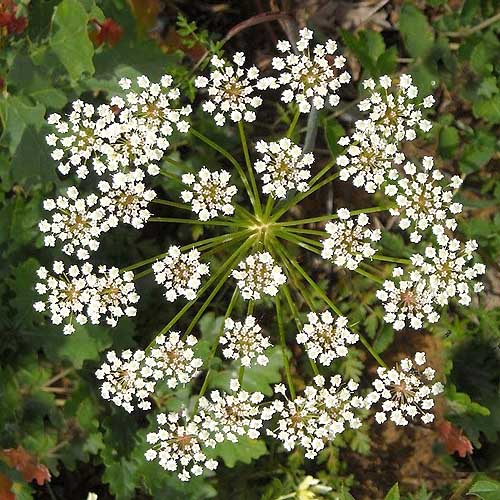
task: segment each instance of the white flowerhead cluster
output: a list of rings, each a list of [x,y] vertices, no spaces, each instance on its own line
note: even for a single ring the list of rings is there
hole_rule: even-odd
[[[338,156],[336,162],[341,168],[339,177],[343,182],[351,178],[355,187],[362,187],[369,193],[374,193],[386,179],[395,180],[400,176],[395,167],[404,161],[404,154],[398,151],[396,144],[389,142],[383,138],[374,130],[356,130],[351,137],[345,136],[338,141],[339,145],[347,148],[346,155]]]
[[[37,272],[40,282],[35,285],[35,289],[39,295],[45,296],[43,300],[34,303],[35,310],[39,312],[47,311],[50,315],[53,324],[58,325],[68,321],[63,330],[64,334],[70,334],[74,332],[73,320],[82,325],[87,323],[88,319],[87,307],[94,293],[92,268],[91,264],[86,263],[80,269],[76,266],[71,266],[66,270],[62,261],[56,261],[53,266],[54,275],[50,275],[48,270],[44,267],[40,267]]]
[[[432,107],[435,99],[431,96],[424,98],[421,105],[415,103],[418,95],[418,88],[412,84],[412,79],[410,75],[402,74],[399,79],[396,92],[389,92],[394,83],[388,75],[381,76],[378,83],[380,91],[376,89],[377,85],[373,79],[364,80],[363,85],[370,93],[369,97],[361,101],[358,106],[360,111],[369,113],[368,120],[360,120],[356,122],[356,129],[362,132],[366,130],[379,134],[390,142],[398,143],[404,140],[411,141],[416,138],[416,129],[426,132],[430,130],[432,126],[431,122],[423,117],[421,107],[426,108]]]
[[[457,298],[459,303],[466,306],[471,302],[471,288],[474,293],[480,293],[484,288],[483,283],[474,283],[475,279],[485,273],[486,269],[483,263],[471,263],[473,253],[477,248],[477,243],[473,240],[469,241],[464,245],[458,240],[443,236],[437,248],[428,245],[423,254],[412,254],[411,259],[411,267],[405,272],[401,267],[396,267],[393,271],[394,280],[385,280],[382,289],[377,292],[377,297],[383,302],[386,313],[384,317],[385,321],[392,323],[396,330],[401,330],[407,323],[414,329],[421,329],[425,320],[431,323],[438,321],[440,316],[438,309],[447,305],[452,298]]]
[[[103,363],[96,373],[97,379],[103,381],[101,388],[101,396],[106,400],[110,400],[130,413],[137,407],[143,410],[149,410],[152,404],[146,399],[154,392],[156,381],[152,377],[152,372],[145,361],[147,359],[144,352],[140,350],[133,352],[127,349],[118,357],[114,351],[108,352],[106,356],[107,362]]]
[[[195,416],[190,421],[185,411],[181,413],[157,414],[157,420],[159,427],[158,432],[147,433],[147,441],[152,447],[146,451],[145,456],[148,461],[157,460],[164,469],[173,472],[178,471],[179,480],[187,481],[193,476],[198,476],[202,474],[204,469],[215,470],[218,464],[216,460],[208,458],[203,450],[209,435],[208,431],[204,429],[203,422]]]
[[[67,197],[59,196],[56,200],[50,199],[45,200],[43,205],[45,210],[53,212],[51,220],[42,220],[39,224],[40,231],[45,234],[44,240],[45,246],[54,247],[57,239],[63,243],[62,250],[67,255],[76,254],[80,260],[87,260],[90,256],[89,251],[96,251],[99,246],[99,236],[110,228],[109,222],[104,209],[98,205],[99,198],[93,194],[80,199],[78,191],[74,186],[67,189]]]
[[[366,404],[363,398],[353,395],[359,385],[351,380],[346,385],[342,385],[341,375],[336,375],[330,379],[330,387],[325,386],[325,378],[319,375],[314,378],[314,385],[305,387],[303,395],[284,402],[278,399],[273,400],[270,406],[264,408],[262,412],[262,420],[269,420],[276,416],[278,427],[273,430],[268,429],[267,434],[281,441],[286,450],[290,451],[299,446],[305,449],[305,456],[310,459],[315,458],[325,445],[348,427],[355,429],[361,427],[361,420],[354,414],[357,409],[364,408]],[[285,395],[285,387],[281,384],[275,386],[275,393]]]
[[[165,286],[166,290],[165,297],[171,302],[182,296],[189,300],[193,300],[201,284],[201,277],[209,274],[209,269],[208,265],[200,263],[200,251],[193,249],[186,253],[182,253],[179,247],[175,246],[170,246],[168,253],[162,260],[155,262],[152,267],[155,277],[156,282]]]
[[[453,202],[454,191],[446,189],[438,184],[444,177],[440,171],[434,168],[433,157],[425,156],[422,161],[423,171],[419,170],[413,163],[407,162],[404,166],[405,177],[400,179],[396,185],[390,183],[385,189],[386,194],[396,197],[396,208],[390,208],[391,215],[400,216],[399,226],[404,230],[410,230],[410,241],[417,243],[421,241],[423,233],[430,228],[438,238],[446,229],[454,231],[457,225],[455,216],[462,211],[462,204]],[[462,182],[460,177],[454,175],[449,185],[455,190],[459,188]]]
[[[304,344],[308,354],[311,359],[317,360],[323,365],[328,366],[337,358],[346,356],[348,353],[347,345],[356,343],[359,339],[358,335],[350,332],[347,327],[348,321],[346,317],[340,316],[335,319],[329,311],[325,311],[319,315],[313,312],[309,313],[307,317],[308,321],[298,335],[296,339],[299,344]]]
[[[108,225],[114,227],[120,222],[132,225],[135,229],[141,229],[148,220],[151,214],[147,209],[148,204],[156,197],[156,193],[152,190],[148,190],[143,182],[144,174],[142,170],[138,169],[129,173],[115,173],[112,178],[112,182],[100,181],[98,187],[101,193],[100,202],[101,206],[107,211],[107,219]]]
[[[78,177],[85,178],[89,172],[89,163],[99,176],[108,171],[112,172],[125,167],[146,167],[150,174],[157,174],[160,170],[155,163],[159,161],[169,145],[168,137],[173,133],[174,127],[183,134],[189,130],[189,123],[183,118],[191,114],[191,106],[177,107],[173,104],[180,96],[179,88],[172,88],[172,76],[164,75],[159,84],[150,82],[146,76],[138,76],[137,81],[137,91],[130,90],[133,82],[125,78],[119,82],[122,89],[128,91],[124,99],[118,96],[112,98],[109,105],[102,104],[96,109],[91,105],[78,100],[73,103],[73,109],[66,122],[59,114],[52,114],[47,122],[55,127],[57,134],[50,134],[47,138],[47,143],[55,148],[52,154],[53,159],[60,162],[58,167],[60,172],[65,175],[74,167]]]
[[[262,104],[262,98],[254,93],[256,89],[263,90],[277,87],[273,78],[259,78],[259,70],[254,66],[244,70],[245,56],[241,51],[233,56],[233,65],[214,54],[211,60],[212,70],[209,77],[199,76],[195,79],[195,87],[200,88],[207,88],[209,99],[203,103],[202,107],[204,111],[214,116],[215,123],[219,126],[224,126],[227,116],[234,122],[244,121],[253,122],[256,118],[255,110]]]
[[[251,255],[239,263],[238,269],[233,270],[232,275],[236,280],[242,296],[246,300],[256,300],[260,299],[262,294],[266,294],[272,296],[276,295],[280,286],[286,283],[286,277],[283,273],[282,268],[276,264],[270,253],[266,252],[259,252]]]
[[[288,138],[284,138],[276,142],[257,141],[256,150],[263,155],[262,159],[255,162],[254,167],[255,171],[261,175],[263,185],[262,193],[269,194],[275,198],[284,198],[289,191],[295,189],[301,192],[305,192],[309,187],[307,181],[311,177],[310,168],[314,160],[314,155],[310,153],[303,154],[302,149]]]
[[[260,333],[262,329],[257,323],[255,317],[251,316],[247,316],[243,322],[235,321],[228,317],[225,322],[223,334],[220,339],[220,343],[224,346],[223,351],[224,357],[229,359],[240,360],[242,366],[249,367],[256,363],[262,366],[266,366],[269,361],[264,352],[267,348],[271,347],[269,340]]]
[[[259,431],[262,426],[261,412],[259,405],[265,397],[261,392],[250,393],[240,389],[238,380],[234,379],[230,383],[233,394],[222,394],[218,391],[212,391],[209,398],[203,396],[199,401],[199,411],[197,416],[203,424],[203,429],[209,432],[210,438],[205,441],[206,446],[213,447],[226,440],[236,444],[241,436],[246,436],[252,439],[257,439],[260,433]]]
[[[277,47],[280,52],[286,53],[286,57],[275,57],[272,61],[273,68],[281,73],[277,80],[279,84],[288,87],[282,92],[281,100],[287,104],[295,100],[301,113],[308,113],[312,108],[323,109],[326,100],[331,106],[337,106],[340,100],[337,92],[342,84],[348,83],[351,77],[347,71],[340,73],[346,62],[345,57],[339,55],[333,56],[337,50],[337,43],[330,39],[324,44],[316,44],[311,52],[308,46],[313,37],[313,32],[305,27],[300,32],[300,38],[296,45],[298,54],[293,54],[291,44],[287,41],[279,41]]]
[[[237,192],[237,188],[233,185],[229,185],[230,177],[230,173],[224,170],[214,172],[210,172],[207,168],[202,167],[196,176],[192,174],[184,174],[181,181],[192,188],[181,192],[181,196],[184,202],[191,204],[193,212],[196,213],[201,221],[205,221],[223,215],[231,215],[235,212],[232,203],[232,199]]]
[[[440,242],[439,248],[428,246],[425,250],[424,255],[414,254],[411,259],[414,266],[422,272],[424,279],[428,280],[429,286],[435,297],[435,301],[441,306],[447,305],[450,299],[456,297],[461,305],[468,306],[471,301],[470,288],[475,293],[481,292],[484,288],[483,283],[474,283],[472,282],[487,271],[483,263],[471,263],[473,253],[477,248],[477,242],[473,240],[467,241],[465,245],[456,239],[446,238]]]
[[[134,281],[134,274],[131,272],[120,273],[119,269],[115,267],[108,268],[103,265],[98,267],[98,271],[96,275],[92,275],[88,280],[93,289],[93,292],[87,309],[90,320],[93,324],[99,324],[103,317],[107,324],[114,327],[122,316],[132,317],[136,315],[136,309],[133,304],[136,304],[139,300],[139,296],[136,292]]]
[[[196,345],[197,341],[195,337],[190,335],[183,341],[178,332],[170,332],[168,336],[162,335],[158,335],[155,340],[156,345],[152,348],[148,358],[147,363],[153,371],[152,375],[154,379],[164,381],[171,390],[181,384],[186,384],[197,375],[203,364],[202,360],[195,357],[192,347]]]
[[[401,330],[408,324],[412,329],[421,329],[425,321],[432,323],[438,322],[439,316],[435,309],[436,305],[434,295],[428,285],[427,281],[423,278],[422,273],[416,270],[404,275],[402,268],[396,267],[393,271],[393,280],[386,280],[383,284],[383,288],[377,291],[376,296],[383,304],[385,311],[384,320],[388,323],[392,324],[395,330]]]
[[[389,369],[379,367],[377,371],[379,378],[373,382],[374,391],[367,395],[366,400],[370,405],[381,401],[382,410],[375,414],[376,421],[381,424],[388,418],[398,426],[404,426],[419,416],[422,422],[426,424],[431,423],[434,419],[434,415],[430,411],[434,406],[433,397],[441,393],[444,388],[440,382],[431,383],[435,377],[435,371],[430,367],[424,368],[423,366],[426,362],[425,353],[417,351],[413,361],[407,358],[400,361],[400,365],[395,368]]]
[[[345,208],[340,208],[337,213],[339,220],[334,222],[330,222],[325,226],[325,230],[331,235],[323,241],[323,248],[321,256],[325,259],[331,260],[337,265],[352,270],[356,269],[362,260],[370,258],[376,253],[376,249],[372,247],[372,243],[379,241],[381,237],[381,233],[380,229],[373,230],[366,227],[369,221],[367,214],[360,214],[356,220],[350,218],[349,210]]]

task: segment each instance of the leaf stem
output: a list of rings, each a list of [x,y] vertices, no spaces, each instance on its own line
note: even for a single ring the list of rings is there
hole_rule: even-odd
[[[399,258],[388,256],[387,256],[376,254],[371,257],[372,259],[382,261],[396,263],[407,264],[411,264],[411,260],[409,259],[403,258]]]
[[[288,129],[286,135],[287,138],[291,138],[293,134],[300,116],[300,111],[298,108],[295,112],[295,113]]]
[[[242,224],[228,221],[213,220],[205,221],[201,221],[192,219],[174,218],[156,217],[152,217],[148,220],[151,222],[164,222],[184,224],[216,226],[233,226],[246,227]]]
[[[293,398],[294,400],[296,395],[291,374],[287,352],[284,326],[280,301],[279,294],[274,299],[277,317],[280,341],[284,364],[287,383],[292,400]]]
[[[155,198],[150,202],[156,204],[170,206],[181,209],[191,211],[191,207],[189,205],[182,203],[175,202],[167,200],[159,199]]]
[[[262,214],[262,208],[261,203],[253,170],[250,158],[246,136],[243,121],[240,120],[238,123],[238,129],[243,151],[248,174],[253,192],[254,200],[255,201],[254,208],[258,216]]]

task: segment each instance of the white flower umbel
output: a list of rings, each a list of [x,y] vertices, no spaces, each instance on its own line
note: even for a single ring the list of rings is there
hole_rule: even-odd
[[[263,183],[262,190],[263,194],[269,194],[275,198],[284,198],[290,190],[296,189],[301,192],[305,192],[309,187],[307,181],[311,177],[310,168],[315,159],[312,153],[303,154],[302,149],[288,138],[284,138],[276,142],[271,142],[259,141],[256,145],[256,150],[263,155],[262,160],[256,161],[254,165],[255,171],[260,174]]]
[[[405,274],[402,268],[397,267],[393,271],[393,280],[386,280],[383,284],[383,288],[377,291],[376,296],[383,304],[385,311],[384,320],[388,323],[392,324],[395,330],[400,330],[407,326],[416,329],[422,328],[425,322],[434,323],[439,320],[439,314],[436,310],[437,304],[435,300],[435,296],[422,273],[416,270],[410,271]]]
[[[467,241],[465,245],[456,239],[451,239],[443,236],[439,248],[429,246],[424,250],[424,255],[414,254],[411,258],[413,265],[422,272],[429,283],[429,287],[434,293],[436,302],[442,306],[446,306],[451,298],[457,298],[461,305],[468,306],[471,301],[471,288],[474,293],[480,293],[485,287],[481,282],[473,283],[477,278],[486,272],[485,264],[472,262],[474,252],[477,248],[477,242],[473,240]]]
[[[300,32],[300,37],[296,45],[298,54],[293,53],[291,45],[288,41],[280,41],[277,46],[278,50],[286,54],[284,57],[275,57],[272,61],[273,68],[281,73],[277,80],[281,86],[286,87],[281,96],[281,100],[287,104],[295,100],[301,113],[308,113],[312,107],[318,110],[324,108],[326,101],[332,106],[338,105],[339,101],[338,91],[342,84],[350,82],[350,76],[348,72],[340,72],[345,65],[346,59],[341,55],[333,56],[337,50],[337,42],[328,39],[325,44],[316,44],[311,52],[309,45],[314,33],[305,27]]]
[[[234,214],[234,207],[232,204],[232,199],[237,192],[237,188],[233,185],[229,185],[231,174],[224,170],[210,172],[207,168],[202,167],[196,176],[192,174],[183,174],[182,179],[183,184],[190,186],[191,190],[182,191],[181,196],[184,202],[191,204],[192,209],[198,216],[201,221],[205,221],[222,215],[226,216]]]
[[[147,399],[154,391],[156,382],[152,377],[152,371],[145,363],[146,357],[144,351],[139,350],[134,352],[126,350],[118,357],[114,351],[107,352],[106,360],[96,372],[97,379],[103,381],[100,389],[103,399],[110,400],[116,405],[124,408],[127,412],[131,412],[137,407],[143,410],[150,410],[151,404]]]
[[[74,168],[78,177],[85,178],[89,172],[88,165],[93,157],[101,157],[106,146],[106,129],[115,121],[115,114],[110,106],[104,104],[95,109],[93,105],[77,100],[72,103],[72,109],[66,121],[58,114],[53,114],[48,117],[47,123],[55,128],[55,132],[46,137],[47,144],[54,149],[51,155],[54,160],[59,162],[58,169],[63,175],[67,175]]]
[[[418,416],[425,425],[434,421],[434,415],[430,411],[434,406],[434,397],[443,391],[443,385],[439,382],[432,383],[435,377],[435,372],[432,368],[423,366],[426,362],[425,353],[417,352],[413,360],[407,358],[402,360],[399,365],[391,369],[379,367],[377,371],[379,378],[373,382],[374,391],[367,395],[366,399],[369,404],[381,403],[381,410],[375,414],[376,421],[381,424],[388,418],[398,426],[408,425],[409,421],[415,420]]]
[[[340,316],[335,319],[329,311],[325,311],[319,315],[313,312],[308,314],[308,321],[297,336],[297,342],[304,345],[310,358],[318,361],[323,365],[328,366],[337,358],[346,356],[348,353],[347,345],[356,343],[359,339],[358,335],[350,332],[347,327],[348,321],[346,317]]]
[[[146,460],[151,461],[157,459],[160,465],[166,470],[178,473],[179,480],[188,481],[191,476],[198,476],[202,474],[204,469],[215,470],[218,464],[215,460],[208,458],[204,452],[204,445],[210,434],[203,427],[201,419],[195,417],[191,420],[187,420],[187,415],[185,411],[181,413],[157,414],[157,420],[159,427],[157,432],[148,433],[146,438],[151,447],[145,454]]]
[[[263,366],[267,365],[269,360],[264,352],[267,348],[271,347],[269,340],[260,333],[262,329],[257,323],[255,317],[251,316],[247,316],[243,322],[235,321],[228,317],[225,322],[223,334],[220,339],[220,342],[223,346],[223,354],[225,358],[236,360],[240,360],[242,366],[249,367],[256,364]]]
[[[200,76],[195,79],[195,87],[200,88],[207,88],[209,98],[202,105],[203,110],[213,116],[216,124],[220,126],[224,125],[228,117],[234,122],[244,121],[253,122],[256,118],[255,110],[262,104],[262,98],[254,93],[256,89],[263,90],[267,88],[276,88],[274,80],[270,78],[259,79],[259,70],[254,66],[248,69],[244,69],[245,57],[241,51],[232,56],[234,65],[215,55],[211,58],[212,71],[208,77]]]
[[[45,234],[44,240],[45,246],[54,247],[58,239],[63,243],[62,250],[65,254],[70,255],[76,254],[80,260],[87,260],[90,256],[89,251],[96,251],[99,246],[99,236],[110,229],[110,225],[105,210],[98,205],[99,198],[93,194],[85,198],[80,198],[78,191],[74,186],[67,189],[67,197],[61,196],[54,200],[50,199],[45,200],[43,205],[46,211],[52,212],[51,220],[42,220],[39,224],[40,231]]]
[[[203,425],[203,429],[209,432],[210,438],[204,443],[208,446],[213,447],[226,440],[236,444],[241,436],[246,436],[252,439],[258,439],[262,425],[261,412],[259,405],[265,397],[261,392],[249,393],[240,389],[238,381],[234,379],[230,384],[234,394],[222,394],[218,391],[212,391],[209,397],[200,397],[198,414]]]
[[[168,75],[164,75],[159,83],[151,83],[146,76],[137,77],[136,91],[131,90],[132,82],[124,77],[119,83],[123,90],[128,91],[125,98],[117,96],[111,98],[110,105],[102,104],[96,108],[79,100],[73,103],[73,109],[66,122],[58,113],[49,116],[48,123],[54,127],[56,132],[47,136],[47,143],[54,148],[52,158],[59,162],[58,170],[65,175],[75,168],[78,177],[84,178],[88,175],[90,166],[98,175],[124,168],[137,167],[146,167],[150,174],[159,174],[159,168],[155,163],[161,159],[169,144],[168,138],[174,131],[174,127],[183,134],[189,130],[189,124],[185,119],[191,112],[191,106],[179,107],[175,104],[181,94],[178,88],[172,88],[172,78]]]
[[[200,252],[195,248],[183,254],[178,246],[171,246],[168,250],[168,254],[161,260],[154,263],[152,267],[155,275],[156,282],[163,285],[166,289],[165,294],[166,299],[171,302],[182,296],[189,300],[193,300],[201,284],[201,277],[209,274],[209,269],[208,265],[200,263]]]
[[[339,177],[343,182],[351,178],[355,187],[362,187],[369,193],[374,193],[384,181],[397,179],[399,175],[395,167],[404,161],[404,154],[398,151],[396,144],[389,142],[378,134],[374,126],[371,130],[356,130],[352,137],[344,137],[339,140],[339,144],[347,148],[345,155],[338,156],[336,162],[341,168]]]
[[[286,283],[286,277],[283,273],[282,268],[276,264],[270,253],[266,252],[259,252],[251,255],[239,263],[238,268],[232,271],[232,275],[236,280],[242,296],[246,300],[257,300],[261,298],[262,294],[266,294],[272,296],[276,295],[280,286]]]
[[[132,225],[135,229],[141,229],[148,220],[151,214],[147,208],[148,204],[156,197],[156,193],[152,190],[148,190],[143,182],[144,174],[141,170],[137,169],[134,171],[126,174],[122,173],[114,173],[111,183],[104,181],[99,182],[98,187],[102,194],[100,198],[100,204],[106,210],[108,223],[111,226],[115,226],[120,222]]]
[[[401,178],[396,185],[391,184],[385,187],[386,194],[395,198],[397,206],[390,209],[391,215],[400,216],[399,226],[404,230],[410,230],[410,240],[414,243],[420,242],[424,233],[430,229],[438,236],[442,233],[444,229],[455,230],[457,225],[455,216],[462,211],[462,205],[453,201],[455,190],[459,188],[462,182],[459,176],[454,176],[449,184],[454,189],[448,189],[440,184],[444,177],[440,171],[434,168],[433,157],[425,156],[422,162],[423,171],[417,168],[414,164],[409,162],[404,165],[404,171],[407,177]]]
[[[123,90],[127,91],[125,98],[115,97],[111,99],[111,104],[120,109],[117,123],[107,129],[107,139],[111,147],[106,152],[108,162],[122,165],[126,162],[137,167],[147,167],[148,173],[155,175],[160,171],[156,164],[163,156],[170,144],[169,139],[175,129],[182,133],[188,132],[190,126],[186,118],[192,113],[191,105],[179,106],[178,101],[180,94],[179,88],[175,87],[171,75],[163,75],[159,83],[151,83],[147,77],[143,75],[138,77],[134,86],[130,80],[123,78],[119,82]]]
[[[93,276],[91,284],[95,290],[87,309],[91,322],[94,324],[100,323],[102,319],[109,325],[114,327],[122,316],[132,317],[136,315],[136,309],[134,305],[139,301],[139,296],[136,292],[134,281],[134,274],[131,272],[120,273],[119,269],[115,267],[108,268],[105,266],[99,266],[97,274]]]
[[[360,214],[356,220],[351,218],[348,209],[342,208],[337,211],[339,220],[326,224],[325,229],[330,235],[327,239],[323,240],[322,258],[331,260],[337,265],[354,271],[364,259],[368,259],[375,255],[376,251],[372,244],[380,240],[381,236],[381,232],[378,228],[373,230],[366,227],[369,221],[367,214]]]
[[[153,377],[157,380],[164,381],[171,390],[179,385],[187,383],[198,374],[199,370],[203,366],[203,361],[195,356],[192,347],[196,345],[197,341],[194,336],[189,335],[186,339],[182,340],[178,332],[171,332],[167,335],[158,335],[155,340],[156,345],[152,349],[146,363],[153,371]]]
[[[417,104],[418,88],[413,85],[411,75],[401,74],[395,92],[389,91],[393,85],[391,78],[385,75],[380,78],[377,86],[373,79],[364,80],[363,85],[370,93],[369,97],[361,101],[358,105],[360,111],[369,113],[368,119],[356,121],[356,129],[361,132],[368,131],[377,133],[390,142],[396,144],[404,140],[410,141],[416,139],[416,129],[427,133],[431,128],[431,122],[423,117],[422,108],[430,108],[434,103],[433,97],[429,96],[424,99],[421,104]]]
[[[59,325],[66,321],[63,334],[72,334],[75,330],[73,322],[84,325],[88,320],[88,315],[86,309],[94,294],[94,278],[91,265],[87,263],[80,268],[71,265],[67,270],[61,261],[56,261],[53,266],[53,276],[44,266],[38,269],[37,274],[40,281],[34,286],[37,293],[44,296],[43,300],[34,303],[35,310],[39,312],[47,311],[50,315],[53,324]]]
[[[269,420],[275,417],[278,424],[277,428],[267,431],[268,435],[272,436],[281,441],[285,449],[290,451],[297,447],[304,447],[306,458],[313,459],[331,441],[348,427],[355,429],[361,427],[361,420],[355,415],[356,410],[365,407],[364,399],[354,394],[359,385],[352,380],[343,386],[340,374],[330,378],[330,387],[325,386],[325,379],[321,376],[315,376],[313,385],[305,387],[303,395],[291,400],[283,401],[276,399],[262,411],[262,420]],[[275,393],[279,393],[285,396],[285,387],[280,384],[275,387]]]

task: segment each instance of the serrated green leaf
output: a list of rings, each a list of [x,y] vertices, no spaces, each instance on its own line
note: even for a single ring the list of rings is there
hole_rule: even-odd
[[[226,466],[231,468],[234,467],[237,462],[242,462],[248,464],[266,454],[267,454],[267,448],[264,441],[252,439],[246,436],[241,436],[237,443],[234,443],[227,441],[217,444],[214,450],[215,455],[222,458]]]
[[[488,99],[481,99],[473,104],[473,111],[474,115],[478,118],[483,118],[494,124],[500,123],[500,94],[495,94],[492,98]]]
[[[469,489],[468,494],[477,496],[483,500],[498,500],[500,497],[500,482],[489,479],[481,480],[474,483],[472,487]]]
[[[345,131],[341,124],[335,119],[332,119],[325,122],[324,131],[325,129],[325,137],[329,148],[331,152],[333,157],[337,156],[345,149],[338,144],[338,140],[345,135]]]
[[[399,500],[400,498],[399,488],[398,483],[397,483],[393,485],[387,494],[385,498],[385,500]]]
[[[414,5],[410,3],[405,3],[401,9],[399,21],[399,28],[401,33],[407,50],[410,55],[414,57],[421,57],[427,54],[431,48],[434,42],[434,32],[429,24],[425,15]]]
[[[441,129],[439,135],[439,142],[438,146],[439,152],[442,157],[446,159],[452,158],[456,149],[460,143],[460,137],[458,131],[455,127],[451,126],[446,126]]]
[[[111,493],[121,500],[126,500],[135,496],[136,480],[135,476],[137,469],[137,464],[133,461],[128,460],[122,457],[119,461],[111,463],[105,463],[106,467],[102,478],[104,483],[110,484],[109,485]]]
[[[84,72],[90,75],[94,73],[93,57],[94,53],[94,47],[88,35],[88,29],[89,15],[78,0],[63,0],[55,9],[52,21],[52,28],[49,43],[51,48],[64,66],[73,80],[78,80]]]

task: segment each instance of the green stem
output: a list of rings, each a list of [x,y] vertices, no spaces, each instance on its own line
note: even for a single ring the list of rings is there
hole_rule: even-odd
[[[336,159],[332,159],[309,181],[310,186],[312,186],[326,174],[336,163]]]
[[[301,110],[297,109],[294,115],[287,132],[286,136],[287,138],[291,138],[292,136],[300,116],[300,111]]]
[[[191,211],[191,207],[189,205],[181,203],[166,200],[160,199],[156,199],[156,198],[151,201],[151,202],[156,204],[170,206],[181,209]]]
[[[134,280],[138,280],[145,276],[146,276],[152,273],[153,271],[152,267],[147,269],[142,271],[134,275]]]
[[[297,204],[307,197],[311,195],[325,185],[331,182],[338,177],[339,173],[335,173],[318,183],[313,186],[307,191],[303,193],[300,193],[293,198],[288,202],[279,210],[275,213],[271,219],[274,222],[280,219],[281,216],[289,210],[289,208]]]
[[[158,335],[163,334],[170,330],[188,310],[192,307],[208,288],[226,272],[228,268],[231,268],[233,262],[253,244],[253,237],[249,237],[247,242],[234,251],[224,264],[219,268],[218,272],[209,278],[203,287],[200,288],[195,298],[187,303],[172,319],[169,323],[162,328]],[[154,342],[154,338],[150,345]]]
[[[291,226],[305,224],[327,221],[334,220],[338,219],[338,214],[329,214],[327,215],[305,219],[288,221],[279,223],[280,226]],[[362,209],[355,210],[350,212],[350,215],[353,216],[364,214],[379,212],[389,210],[390,207],[375,206]]]
[[[291,313],[294,318],[297,328],[299,332],[301,331],[303,326],[300,317],[299,312],[295,304],[292,299],[290,291],[286,284],[282,286],[282,292],[285,297]],[[315,376],[319,375],[319,371],[317,365],[313,359],[307,355],[313,372]]]
[[[241,365],[239,369],[238,376],[238,381],[241,387],[241,385],[244,377],[245,367],[246,366]]]
[[[276,233],[278,237],[288,241],[305,249],[317,255],[321,255],[321,251],[317,248],[308,244],[302,240],[314,241],[313,240],[309,240],[305,238],[299,237],[298,235],[287,233],[283,231],[279,231]]]
[[[279,294],[274,299],[277,317],[280,341],[282,352],[287,382],[290,394],[292,399],[295,399],[295,390],[291,374],[287,352],[284,326],[281,307],[280,301]]]
[[[245,133],[243,121],[238,121],[238,128],[243,151],[248,174],[253,192],[255,204],[254,207],[256,211],[258,216],[262,214],[262,207],[252,166],[249,153],[248,146]]]
[[[411,264],[411,260],[409,259],[403,258],[399,258],[387,256],[376,254],[371,257],[372,259],[382,261],[396,263],[407,264],[405,265]]]
[[[148,219],[151,222],[164,222],[184,224],[221,226],[233,226],[246,227],[242,224],[228,221],[220,221],[216,220],[202,221],[192,219],[174,218],[152,217]]]
[[[235,305],[239,294],[239,289],[235,288],[231,299],[228,306],[225,314],[224,319],[215,339],[214,343],[210,351],[207,363],[208,370],[193,410],[193,416],[196,412],[198,407],[199,400],[205,393],[208,387],[209,379],[211,372],[211,364],[217,350],[219,344],[220,338],[224,331],[225,320],[230,316]]]
[[[181,169],[182,169],[194,174],[195,170],[187,165],[179,161],[173,159],[169,157],[164,157],[163,159],[168,163]]]
[[[359,267],[354,270],[354,271],[359,274],[364,276],[379,284],[383,284],[384,282],[384,280],[367,271],[362,269],[362,268]]]
[[[324,238],[328,237],[329,235],[330,234],[325,231],[317,230],[301,228],[295,228],[288,226],[286,226],[286,231],[290,233],[307,234],[316,236],[320,236]]]
[[[234,166],[238,173],[244,185],[246,191],[255,210],[255,201],[253,197],[253,194],[248,181],[243,169],[238,161],[226,150],[213,141],[208,138],[204,135],[196,130],[190,127],[190,132],[197,138],[202,141],[210,147],[221,154]]]

